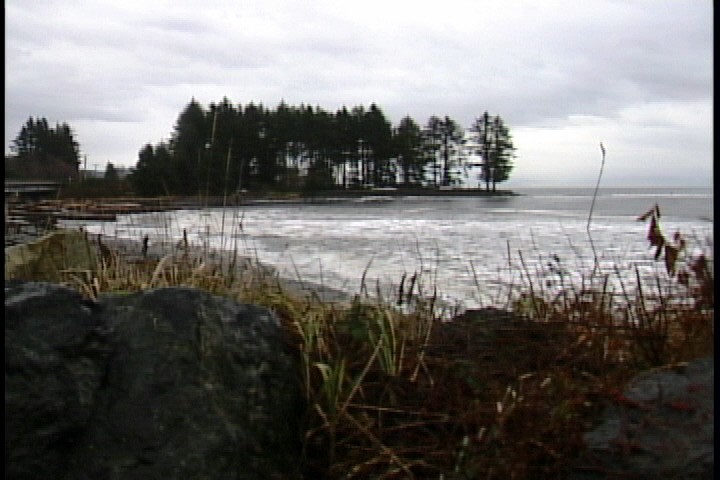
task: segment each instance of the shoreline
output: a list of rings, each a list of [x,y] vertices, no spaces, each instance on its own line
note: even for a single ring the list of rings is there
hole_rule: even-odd
[[[280,193],[258,194],[248,193],[213,196],[120,197],[76,199],[72,198],[54,199],[41,198],[31,199],[16,198],[5,201],[6,223],[6,235],[10,231],[19,231],[31,225],[41,225],[53,226],[60,220],[116,221],[118,215],[134,214],[180,210],[199,210],[209,208],[231,208],[244,207],[316,205],[340,203],[391,201],[408,197],[424,197],[428,198],[441,197],[508,197],[525,195],[510,190],[486,191],[481,189],[427,190],[399,189],[337,190],[321,192],[317,195],[294,193]]]
[[[102,235],[102,244],[108,247],[129,263],[141,263],[147,259],[151,261],[157,261],[170,254],[177,258],[186,255],[190,262],[205,263],[208,268],[218,268],[223,275],[231,275],[230,269],[234,262],[234,273],[238,279],[248,276],[251,282],[266,281],[268,285],[276,285],[283,291],[302,297],[310,296],[323,303],[342,304],[350,304],[356,295],[332,287],[311,282],[281,276],[274,266],[262,263],[248,256],[240,255],[234,256],[232,252],[213,249],[206,251],[200,246],[189,245],[187,252],[181,243],[177,244],[170,242],[157,242],[149,243],[146,258],[142,253],[142,242],[135,240]],[[97,249],[97,236],[88,239],[91,245]]]
[[[406,197],[497,197],[522,196],[523,194],[508,190],[500,190],[493,192],[477,189],[437,190],[421,190],[397,189],[395,190],[335,190],[320,192],[316,195],[310,194],[280,194],[258,195],[251,194],[201,197],[197,196],[187,197],[177,197],[150,199],[142,199],[158,202],[176,208],[199,208],[233,206],[291,205],[313,204],[342,201],[350,201],[362,198],[387,198],[392,199]]]
[[[155,207],[159,210],[172,209],[194,209],[241,206],[286,205],[321,204],[330,202],[351,201],[361,198],[386,198],[391,199],[407,197],[500,197],[521,196],[525,195],[509,190],[500,190],[493,192],[477,189],[437,190],[410,190],[399,189],[395,190],[336,190],[321,192],[316,195],[292,193],[283,194],[279,193],[266,195],[249,193],[240,195],[234,194],[229,194],[225,196],[178,196],[139,198],[127,197],[112,199],[86,199],[87,202],[104,202],[106,209],[114,203],[133,202],[150,209]],[[129,213],[119,211],[115,213]]]

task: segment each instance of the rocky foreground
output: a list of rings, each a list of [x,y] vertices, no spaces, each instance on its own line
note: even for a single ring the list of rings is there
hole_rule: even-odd
[[[5,284],[5,441],[6,479],[274,479],[299,478],[301,447],[301,422],[305,406],[296,357],[272,311],[237,303],[191,288],[168,288],[121,296],[109,296],[92,303],[68,288],[52,284],[10,281]]]
[[[303,478],[302,429],[306,406],[299,373],[300,361],[286,333],[271,311],[188,288],[160,288],[132,294],[102,295],[92,302],[70,289],[56,284],[5,280],[5,318],[6,478],[55,479],[215,478],[220,479]],[[585,436],[587,449],[578,460],[570,479],[642,478],[710,479],[714,472],[714,357],[709,357],[644,373],[630,382],[596,427]],[[489,308],[466,312],[436,331],[445,349],[437,355],[453,355],[468,349],[492,347],[469,328],[476,321],[500,332],[512,332],[512,323],[520,321],[512,313]],[[35,248],[25,253],[52,258],[53,249]]]
[[[616,478],[631,478],[640,480],[663,479],[714,479],[714,357],[707,357],[641,374],[630,382],[618,403],[608,408],[597,427],[585,436],[587,451],[582,455],[570,480],[598,480]]]

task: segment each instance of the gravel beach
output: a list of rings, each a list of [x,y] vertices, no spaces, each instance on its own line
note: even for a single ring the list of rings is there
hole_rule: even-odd
[[[352,294],[333,288],[306,281],[278,276],[275,268],[269,265],[261,264],[255,259],[244,256],[235,259],[235,268],[238,275],[247,274],[250,269],[263,278],[270,279],[275,282],[285,291],[289,291],[302,296],[311,296],[323,302],[348,304],[354,299]],[[148,244],[147,252],[143,256],[143,249],[142,240],[123,239],[107,236],[101,236],[102,244],[117,252],[126,260],[130,262],[141,262],[146,257],[152,259],[159,259],[169,254],[183,255],[185,251],[182,243],[178,244],[153,242]],[[232,252],[216,251],[203,251],[201,247],[191,245],[187,253],[191,260],[225,268],[232,264],[233,258]],[[30,243],[53,231],[32,225],[27,225],[19,229],[5,232],[5,247]],[[90,241],[91,245],[98,247],[97,236],[91,236]]]

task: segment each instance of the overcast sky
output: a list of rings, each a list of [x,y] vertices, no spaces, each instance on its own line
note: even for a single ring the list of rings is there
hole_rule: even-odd
[[[407,114],[423,126],[431,115],[448,116],[467,129],[484,110],[502,117],[511,130],[517,151],[516,166],[506,186],[595,186],[601,162],[600,141],[608,152],[602,186],[711,186],[713,159],[713,8],[711,0],[536,0],[351,1],[335,0],[114,1],[5,0],[5,151],[29,116],[46,117],[51,124],[66,122],[73,128],[89,167],[103,169],[107,161],[119,166],[134,166],[141,146],[169,139],[179,113],[193,97],[205,107],[226,97],[235,105],[256,102],[274,109],[281,100],[291,105],[311,104],[329,111],[376,102],[394,126]]]

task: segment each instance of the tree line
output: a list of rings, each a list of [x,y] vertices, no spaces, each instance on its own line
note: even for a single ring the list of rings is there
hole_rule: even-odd
[[[79,145],[74,137],[74,133],[67,123],[57,124],[54,128],[50,127],[46,118],[37,118],[29,117],[10,146],[12,155],[5,158],[5,174],[7,178],[51,179],[62,181],[77,179],[80,161]]]
[[[265,108],[262,104],[233,105],[225,97],[221,102],[204,108],[193,99],[180,113],[169,141],[142,147],[132,178],[139,194],[150,195],[178,193],[215,195],[246,190],[297,191],[316,191],[373,187],[439,188],[457,185],[467,178],[470,167],[480,167],[480,177],[488,190],[495,190],[496,184],[507,180],[513,167],[514,148],[509,130],[501,118],[484,112],[470,128],[469,142],[461,126],[449,117],[431,117],[423,127],[407,115],[394,128],[379,107],[373,103],[367,108],[356,106],[349,110],[345,106],[333,113],[320,108],[306,105],[290,106],[282,102],[274,109]]]
[[[345,107],[333,112],[307,105],[291,106],[281,102],[274,110],[255,103],[234,106],[226,97],[219,103],[211,103],[206,109],[193,99],[179,114],[169,141],[145,145],[139,151],[137,163],[129,179],[135,193],[143,196],[166,195],[217,195],[247,191],[302,191],[308,193],[331,190],[376,187],[433,188],[456,186],[466,180],[472,167],[480,167],[479,178],[488,190],[495,190],[497,184],[507,180],[513,167],[514,148],[509,129],[499,115],[491,116],[486,110],[470,127],[468,136],[459,124],[447,116],[431,116],[423,127],[409,116],[402,118],[397,126],[392,126],[380,108],[374,103],[368,107],[356,106],[349,110]],[[45,118],[37,121],[31,117],[11,146],[17,160],[36,158],[59,158],[78,169],[79,149],[67,124],[48,130]]]

